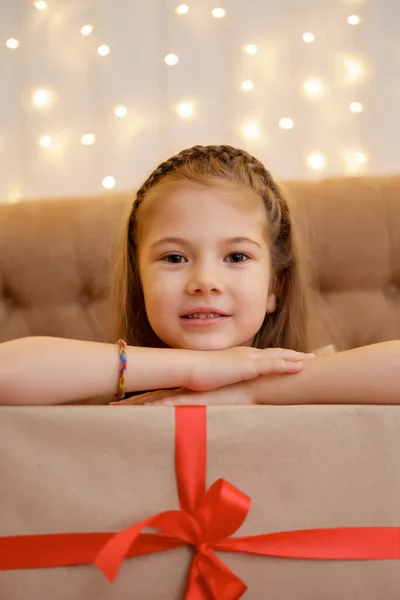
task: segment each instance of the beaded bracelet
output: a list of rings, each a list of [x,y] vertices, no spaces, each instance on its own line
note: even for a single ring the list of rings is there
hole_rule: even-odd
[[[127,345],[125,341],[121,338],[117,343],[119,350],[120,361],[119,370],[118,391],[115,395],[116,399],[122,400],[125,396],[125,374],[127,367],[127,358],[126,351]]]

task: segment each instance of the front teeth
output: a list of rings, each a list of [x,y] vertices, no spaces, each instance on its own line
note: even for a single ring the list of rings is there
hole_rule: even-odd
[[[221,316],[220,314],[214,313],[195,313],[187,316],[187,318],[191,319],[195,318],[196,319],[217,318]]]

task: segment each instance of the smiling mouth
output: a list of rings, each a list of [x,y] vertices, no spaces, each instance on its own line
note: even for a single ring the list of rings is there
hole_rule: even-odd
[[[181,318],[190,320],[195,319],[203,320],[208,319],[214,319],[225,318],[229,316],[224,314],[209,312],[211,313],[194,313],[181,317]]]

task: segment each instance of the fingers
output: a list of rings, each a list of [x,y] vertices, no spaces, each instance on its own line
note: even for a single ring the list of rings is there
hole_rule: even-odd
[[[294,351],[294,350],[278,348],[266,348],[263,352],[268,354],[271,358],[279,358],[288,361],[297,361],[308,360],[316,357],[316,353],[307,353]]]
[[[304,364],[300,361],[296,361],[284,360],[280,358],[269,358],[264,363],[260,361],[259,365],[257,367],[257,371],[258,375],[275,374],[292,373],[296,373],[302,370]]]

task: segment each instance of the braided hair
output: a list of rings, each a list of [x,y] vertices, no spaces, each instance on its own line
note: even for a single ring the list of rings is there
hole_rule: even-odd
[[[138,267],[138,224],[142,205],[150,190],[166,181],[187,181],[209,185],[213,180],[228,181],[254,191],[261,197],[265,208],[270,236],[270,248],[274,291],[277,297],[277,308],[275,312],[266,314],[264,321],[253,342],[254,347],[284,347],[307,351],[309,346],[307,336],[308,282],[299,260],[298,249],[291,214],[287,201],[278,185],[262,163],[245,151],[226,145],[216,145],[202,146],[198,145],[183,151],[163,162],[153,171],[137,192],[124,233],[117,267],[115,272],[113,289],[115,321],[114,338],[125,338],[129,345],[156,347],[166,347],[153,331],[147,318]]]

